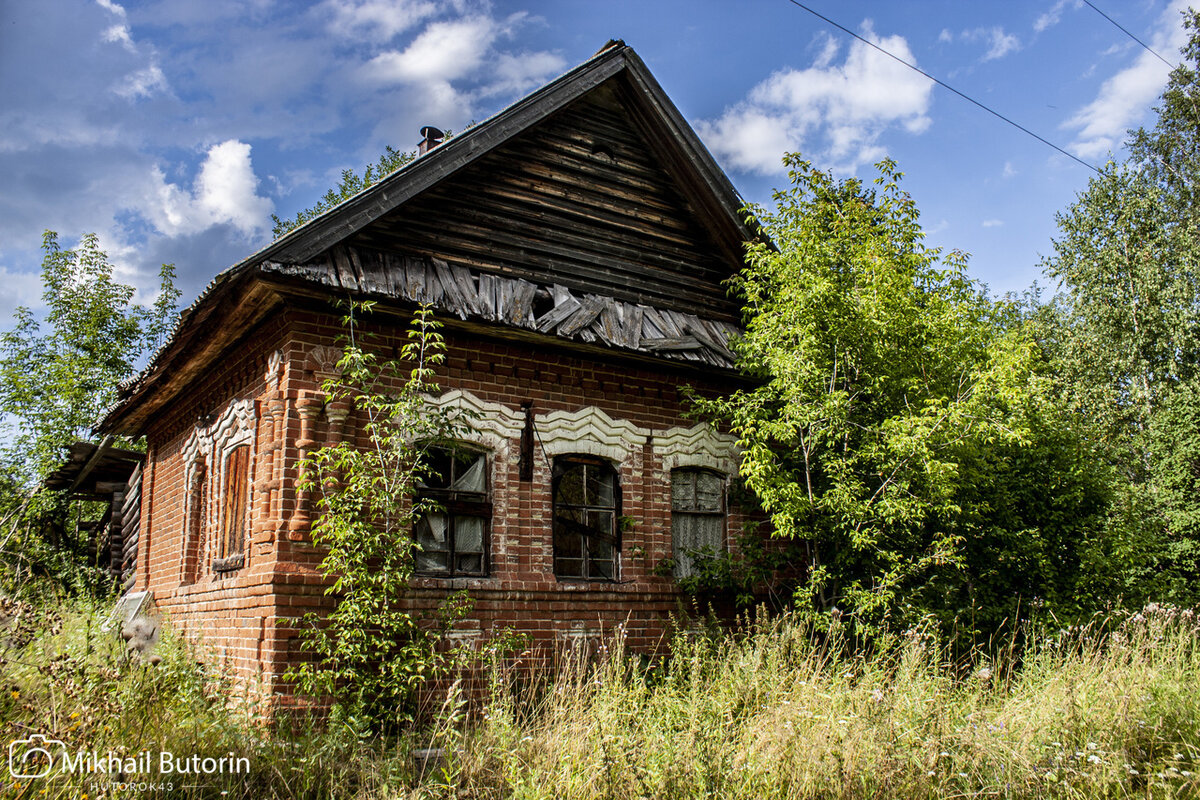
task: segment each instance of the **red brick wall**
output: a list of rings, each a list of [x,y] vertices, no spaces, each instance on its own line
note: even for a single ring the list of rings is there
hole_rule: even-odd
[[[659,646],[672,614],[684,605],[672,579],[654,574],[656,566],[671,555],[670,473],[655,433],[696,424],[684,416],[680,385],[690,383],[707,392],[723,389],[722,382],[636,364],[607,362],[549,345],[495,340],[459,332],[447,334],[448,358],[440,373],[444,391],[465,390],[485,404],[499,404],[519,418],[522,402],[531,401],[544,441],[535,441],[533,481],[519,481],[519,432],[490,432],[482,443],[493,447],[489,463],[493,508],[489,577],[444,579],[417,577],[409,601],[415,610],[432,610],[450,590],[467,589],[475,607],[461,627],[466,638],[486,638],[507,628],[530,634],[543,647],[557,646],[623,625],[631,647],[651,651]],[[298,617],[328,604],[318,566],[321,555],[307,542],[307,503],[296,495],[294,466],[304,451],[356,428],[353,415],[339,428],[336,412],[321,408],[320,377],[336,351],[340,328],[334,316],[290,311],[249,336],[243,350],[212,371],[148,431],[149,453],[142,524],[146,537],[139,565],[139,587],[149,589],[172,620],[244,676],[263,675],[277,691],[285,688],[275,679],[298,654]],[[219,413],[238,398],[254,400],[257,423],[251,460],[252,487],[245,567],[219,576],[203,563],[195,584],[181,583],[186,485],[183,449],[200,416]],[[610,584],[559,581],[553,571],[550,474],[552,457],[574,451],[619,457],[622,514],[634,522],[624,533],[619,580]],[[552,433],[545,416],[558,412],[575,415],[591,406],[613,419],[621,441],[574,450],[567,432]],[[394,329],[380,328],[375,342],[386,354],[404,343]],[[731,508],[726,534],[732,542],[743,519]],[[275,351],[280,354],[277,387],[266,375]]]

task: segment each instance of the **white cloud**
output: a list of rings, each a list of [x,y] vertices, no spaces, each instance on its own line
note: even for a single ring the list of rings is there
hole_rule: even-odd
[[[989,32],[990,40],[990,47],[988,52],[984,55],[984,60],[992,60],[1000,58],[1020,48],[1020,43],[1015,35],[1005,33],[1001,27],[995,27]]]
[[[112,13],[122,19],[126,19],[126,12],[123,6],[119,4],[111,2],[111,0],[96,0],[97,5]]]
[[[983,61],[995,60],[1021,48],[1020,40],[1014,35],[1006,32],[1001,25],[988,28],[980,27],[961,31],[957,38],[962,41],[974,43],[982,41],[989,47],[983,58]],[[948,43],[955,41],[956,35],[948,29],[943,29],[938,38],[939,42]]]
[[[147,67],[130,74],[113,87],[113,91],[120,96],[129,99],[136,99],[140,97],[148,97],[159,91],[166,91],[168,87],[167,80],[160,67],[155,63]]]
[[[1082,159],[1102,156],[1116,148],[1127,130],[1147,111],[1166,83],[1170,69],[1152,53],[1140,49],[1133,63],[1104,82],[1096,98],[1063,124],[1063,128],[1078,129],[1070,150]],[[1186,9],[1189,0],[1174,0],[1160,17],[1150,40],[1150,46],[1158,52],[1170,56],[1175,55],[1187,39],[1187,33],[1181,23],[1180,12]]]
[[[982,221],[982,227],[989,228],[1000,227],[1004,225],[1003,220],[993,218]]]
[[[521,93],[529,91],[545,83],[548,78],[562,72],[566,65],[565,60],[559,55],[544,51],[515,54],[505,53],[500,54],[492,73],[494,80],[486,89],[486,93]]]
[[[108,43],[120,43],[128,52],[137,52],[134,45],[127,25],[121,24],[109,26],[101,35],[102,40]]]
[[[266,228],[269,216],[274,207],[271,199],[257,195],[258,181],[251,162],[251,146],[236,140],[228,140],[210,148],[197,176],[191,192],[167,181],[160,168],[154,168],[152,176],[154,202],[142,210],[160,232],[167,235],[174,235],[195,233],[218,224],[230,224],[248,236]]]
[[[371,41],[380,43],[388,41],[438,12],[437,4],[424,0],[326,0],[322,7],[333,16],[329,24],[329,31],[339,37],[350,39],[366,38]]]
[[[1061,19],[1064,10],[1068,4],[1072,4],[1074,9],[1082,5],[1081,0],[1057,0],[1051,8],[1046,12],[1038,17],[1033,26],[1035,32],[1040,33],[1057,24]]]
[[[446,82],[468,75],[478,67],[499,31],[498,21],[488,17],[477,16],[432,23],[402,51],[387,51],[375,57],[363,67],[363,73],[370,80],[381,84]]]
[[[853,42],[842,65],[834,64],[829,48],[811,68],[780,70],[752,89],[747,99],[729,108],[717,120],[700,122],[698,130],[720,159],[730,168],[767,174],[782,171],[780,159],[784,152],[804,149],[807,155],[834,162],[840,171],[850,171],[885,154],[878,140],[888,128],[898,124],[911,133],[920,133],[930,126],[928,111],[933,83],[861,42]],[[864,24],[864,36],[908,62],[916,61],[903,36],[875,37],[869,21]]]
[[[1003,168],[1002,177],[1009,178],[1016,176],[1018,172],[1011,162],[1006,161]]]

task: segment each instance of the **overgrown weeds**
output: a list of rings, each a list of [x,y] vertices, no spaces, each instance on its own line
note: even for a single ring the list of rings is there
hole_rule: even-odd
[[[200,775],[62,775],[8,783],[4,793],[14,797],[479,798],[835,798],[934,797],[1179,798],[1200,796],[1200,625],[1194,612],[1153,604],[1137,613],[1099,617],[1091,625],[1033,635],[1024,652],[1002,651],[953,662],[930,628],[907,631],[888,649],[868,652],[845,643],[837,626],[818,632],[789,617],[752,620],[737,634],[715,629],[682,630],[674,639],[670,657],[651,661],[625,652],[618,635],[593,659],[578,660],[552,674],[535,675],[498,654],[485,669],[485,695],[472,705],[465,683],[453,683],[429,724],[388,739],[364,738],[349,725],[292,718],[265,725],[261,696],[199,660],[169,632],[158,645],[159,665],[129,659],[120,640],[98,629],[99,608],[41,611],[30,636],[7,640],[0,717],[10,741],[36,733],[65,742],[71,752],[220,757],[243,760],[244,769]]]

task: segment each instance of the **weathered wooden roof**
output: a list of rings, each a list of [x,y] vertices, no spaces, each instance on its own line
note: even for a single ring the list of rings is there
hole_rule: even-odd
[[[121,388],[121,398],[97,428],[137,435],[153,414],[283,302],[283,296],[304,287],[335,287],[400,302],[428,301],[450,314],[594,347],[600,346],[686,365],[733,368],[727,343],[739,314],[722,284],[742,263],[743,243],[759,234],[740,212],[744,202],[632,48],[619,42],[491,118],[453,138],[217,276],[180,318],[172,336],[141,374]]]
[[[708,319],[690,312],[619,300],[606,294],[575,293],[567,286],[484,272],[436,259],[339,245],[328,251],[328,260],[298,266],[267,261],[262,270],[364,295],[428,303],[463,320],[479,320],[587,343],[600,343],[609,347],[729,369],[735,361],[727,340],[739,330],[731,322]]]
[[[44,485],[51,489],[67,489],[76,495],[92,498],[102,497],[111,494],[116,487],[124,487],[130,476],[145,457],[143,453],[112,447],[111,437],[107,437],[99,444],[79,440],[70,446],[68,460],[44,479]]]

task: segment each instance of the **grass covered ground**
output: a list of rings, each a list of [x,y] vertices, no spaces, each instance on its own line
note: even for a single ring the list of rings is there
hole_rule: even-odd
[[[1152,605],[1138,613],[1101,618],[1083,629],[1050,632],[1034,640],[1019,658],[1009,649],[952,665],[928,633],[913,630],[876,656],[854,655],[834,631],[813,632],[788,617],[751,625],[740,635],[711,631],[680,634],[669,661],[652,665],[628,656],[612,641],[599,664],[533,680],[508,664],[487,665],[488,697],[472,714],[456,686],[426,728],[389,741],[357,735],[352,724],[265,726],[260,698],[199,661],[178,639],[165,636],[156,666],[125,657],[121,640],[98,630],[101,608],[25,609],[7,628],[0,715],[6,740],[40,733],[89,751],[135,754],[145,750],[245,759],[242,772],[167,779],[155,774],[136,792],[115,787],[107,775],[61,775],[6,783],[1,794],[12,797],[480,798],[1009,798],[1200,797],[1200,620],[1190,611]],[[451,755],[416,780],[411,750],[438,747]]]

